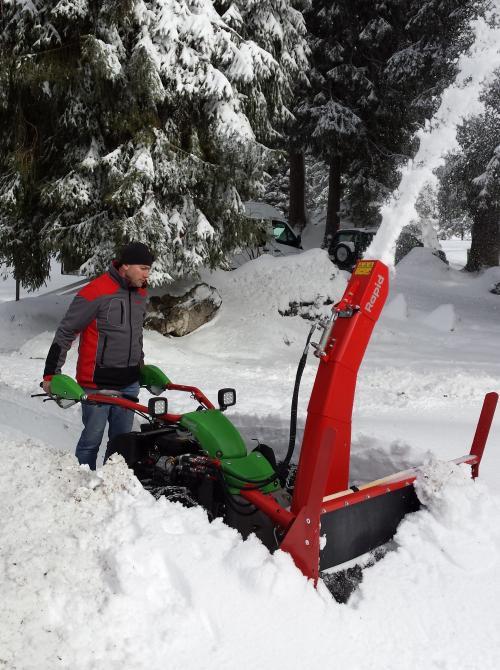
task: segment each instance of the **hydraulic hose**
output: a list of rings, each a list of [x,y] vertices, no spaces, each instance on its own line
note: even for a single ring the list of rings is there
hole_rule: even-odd
[[[280,474],[284,477],[286,477],[295,448],[296,441],[297,411],[299,392],[302,375],[305,367],[311,338],[317,326],[313,324],[308,335],[304,349],[297,370],[292,398],[290,420],[290,429],[288,450],[285,458],[280,465]]]
[[[307,337],[304,349],[297,368],[291,406],[289,443],[287,453],[284,460],[279,465],[276,474],[264,480],[257,480],[245,479],[236,475],[230,475],[234,478],[248,484],[253,484],[252,489],[257,489],[261,488],[275,480],[277,475],[283,481],[287,476],[290,463],[295,449],[296,439],[297,415],[298,400],[301,380],[305,366],[312,336],[317,326],[313,324]]]

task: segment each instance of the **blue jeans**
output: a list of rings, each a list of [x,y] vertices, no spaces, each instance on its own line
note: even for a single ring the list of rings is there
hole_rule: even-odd
[[[108,439],[111,440],[118,435],[132,431],[134,416],[132,411],[116,406],[101,404],[93,405],[82,402],[82,420],[84,427],[76,448],[76,456],[80,464],[88,464],[91,470],[95,470],[97,457],[107,422],[109,423],[108,432]],[[126,393],[132,396],[138,396],[140,383],[136,382],[120,390],[122,393]],[[96,389],[87,389],[87,393],[98,393]]]

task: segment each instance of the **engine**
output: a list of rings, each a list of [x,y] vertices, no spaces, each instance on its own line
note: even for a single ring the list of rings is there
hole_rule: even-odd
[[[202,451],[199,444],[188,431],[183,430],[176,426],[157,428],[143,423],[141,431],[135,431],[117,436],[108,445],[105,460],[115,453],[121,454],[144,488],[156,498],[164,497],[173,502],[179,502],[188,507],[200,505],[206,510],[210,520],[220,517],[229,525],[237,529],[244,538],[254,532],[271,551],[278,547],[278,542],[273,524],[268,517],[240,496],[229,492],[222,473],[215,461]],[[288,504],[287,494],[280,490],[276,495],[282,505]]]

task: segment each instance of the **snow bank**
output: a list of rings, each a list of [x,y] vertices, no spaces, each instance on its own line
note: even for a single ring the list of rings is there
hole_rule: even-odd
[[[246,312],[255,310],[261,316],[263,310],[275,316],[277,311],[286,311],[290,304],[296,302],[313,302],[319,299],[332,301],[340,299],[346,285],[347,273],[342,273],[331,262],[325,250],[312,249],[300,254],[278,258],[268,255],[263,255],[256,259],[246,263],[231,273],[223,272],[213,273],[211,281],[215,282],[217,288],[226,288],[226,292],[237,296],[240,310],[243,304]]]
[[[430,313],[426,315],[422,318],[422,323],[441,332],[450,332],[455,330],[457,318],[454,307],[450,304],[446,304],[438,307]]]
[[[352,603],[364,619],[382,618],[386,624],[386,634],[383,642],[388,658],[397,657],[401,668],[464,668],[497,667],[500,657],[500,643],[490,624],[499,620],[498,598],[500,587],[496,573],[499,566],[500,529],[494,520],[500,510],[500,500],[492,496],[480,481],[471,481],[467,467],[434,462],[429,464],[418,478],[417,489],[420,498],[426,501],[427,508],[406,518],[399,528],[396,538],[398,549],[387,554],[384,559],[364,573],[364,580]],[[395,575],[394,589],[388,585]],[[400,579],[404,571],[407,579]]]
[[[194,668],[207,667],[230,668],[237,658],[241,667],[250,667],[250,659],[260,667],[266,667],[266,658],[271,651],[269,640],[277,612],[297,642],[284,658],[291,662],[296,652],[306,663],[307,650],[300,651],[299,637],[312,641],[329,601],[314,590],[293,566],[290,557],[280,552],[272,557],[255,537],[243,543],[237,532],[216,521],[210,525],[201,508],[187,509],[162,499],[157,501],[142,489],[120,457],[95,474],[76,465],[74,458],[34,444],[2,444],[1,467],[3,535],[1,576],[3,601],[0,611],[0,657],[7,667],[32,668]],[[294,616],[295,604],[306,605],[312,619],[306,625]],[[261,649],[255,644],[256,636],[264,641]]]
[[[470,481],[466,468],[433,463],[419,477],[418,492],[429,508],[405,519],[396,538],[398,547],[366,572],[361,588],[347,606],[336,604],[322,586],[316,592],[295,568],[290,558],[279,551],[272,557],[255,537],[243,542],[236,532],[217,521],[210,524],[204,512],[153,498],[143,490],[119,457],[96,473],[78,467],[72,457],[34,443],[25,443],[3,442],[0,454],[1,513],[3,521],[1,556],[0,660],[6,667],[27,670],[118,668],[128,670],[192,669],[267,668],[277,664],[292,669],[356,668],[493,667],[500,661],[496,632],[500,623],[498,578],[500,533],[497,522],[500,502],[484,485]]]
[[[390,318],[400,320],[404,320],[408,318],[408,309],[405,297],[403,294],[397,294],[387,305],[383,311],[383,318]]]
[[[17,302],[0,302],[0,320],[2,337],[0,343],[0,352],[5,352],[16,350],[28,340],[44,331],[52,332],[52,336],[59,322],[70,303],[73,296],[41,296],[37,298],[25,298]]]

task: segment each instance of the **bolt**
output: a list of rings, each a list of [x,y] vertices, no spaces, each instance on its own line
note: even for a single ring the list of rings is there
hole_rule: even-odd
[[[308,517],[306,520],[306,524],[310,524],[311,522],[311,521]]]
[[[310,544],[309,540],[305,540],[306,547],[307,546],[311,545]]]

